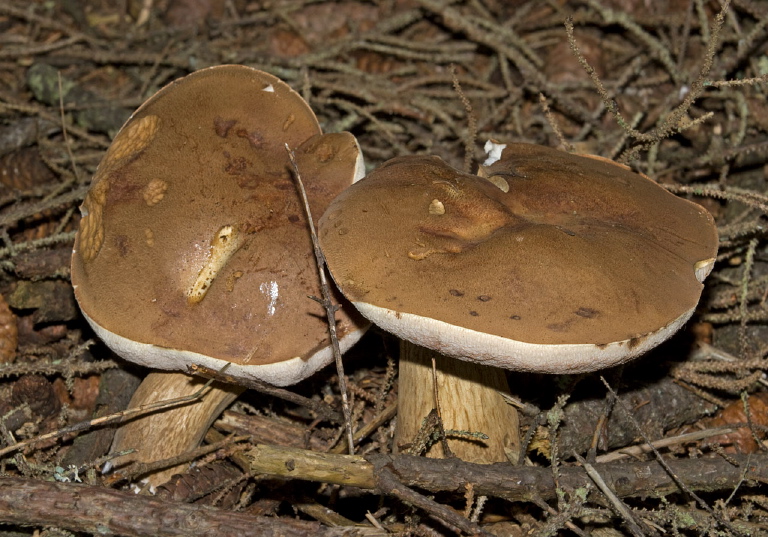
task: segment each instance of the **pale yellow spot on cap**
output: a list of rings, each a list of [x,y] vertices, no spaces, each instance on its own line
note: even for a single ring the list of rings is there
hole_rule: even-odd
[[[242,244],[242,235],[235,226],[227,225],[219,229],[216,233],[211,243],[209,256],[197,277],[186,293],[188,303],[195,304],[203,300],[210,287],[218,275],[225,266],[231,257],[239,248]]]
[[[160,202],[163,198],[168,186],[167,182],[160,179],[154,179],[147,184],[143,190],[143,197],[148,206],[153,206]]]
[[[82,217],[78,233],[79,241],[79,252],[85,263],[96,257],[102,246],[104,239],[103,218],[103,209],[109,187],[108,177],[111,172],[118,168],[128,159],[133,158],[146,148],[157,132],[159,125],[159,118],[153,114],[130,121],[121,131],[113,141],[97,171],[92,188],[86,196],[81,208]]]
[[[496,186],[503,192],[505,193],[509,192],[510,186],[507,180],[502,177],[498,175],[493,175],[487,178],[487,179]]]
[[[444,205],[441,201],[437,199],[433,199],[429,206],[429,214],[434,215],[441,215],[445,214],[445,209]]]
[[[290,114],[283,124],[282,128],[284,132],[285,131],[295,122],[296,118],[294,114]]]
[[[104,160],[107,165],[111,166],[118,163],[125,158],[131,157],[144,150],[154,137],[158,129],[160,120],[158,116],[153,115],[149,115],[132,121],[127,125],[123,129],[117,136],[110,147]]]
[[[228,292],[233,292],[235,285],[239,279],[244,275],[243,271],[233,271],[228,277],[226,281],[226,287]]]
[[[86,196],[80,208],[82,216],[78,232],[79,242],[78,250],[84,261],[87,262],[95,258],[101,248],[104,238],[103,220],[102,219],[104,205],[109,185],[107,181],[102,180],[95,183]]]

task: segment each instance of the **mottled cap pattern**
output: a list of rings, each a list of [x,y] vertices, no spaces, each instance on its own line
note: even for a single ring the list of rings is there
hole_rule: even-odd
[[[455,357],[510,369],[557,373],[591,371],[626,361],[665,340],[691,316],[702,291],[702,282],[711,269],[717,250],[717,234],[712,217],[703,207],[672,195],[651,180],[607,159],[578,156],[530,144],[509,144],[496,162],[481,167],[479,175],[460,173],[436,157],[416,156],[394,158],[334,199],[320,222],[320,240],[331,274],[342,291],[370,320],[396,335]]]
[[[306,219],[294,183],[286,145],[294,149],[314,215],[320,215],[333,198],[362,174],[360,151],[352,134],[323,134],[309,106],[290,87],[272,75],[243,66],[221,66],[198,71],[167,86],[140,107],[120,131],[97,170],[81,209],[82,217],[72,257],[72,279],[79,304],[100,337],[127,359],[155,368],[185,370],[188,361],[217,369],[231,362],[231,374],[255,377],[283,386],[300,380],[331,360],[324,310],[307,295],[320,295],[318,276]],[[338,314],[340,336],[347,347],[360,335],[363,324],[348,303]]]

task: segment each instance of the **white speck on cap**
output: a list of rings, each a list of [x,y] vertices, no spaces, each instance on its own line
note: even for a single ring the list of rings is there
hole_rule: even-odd
[[[486,160],[483,162],[483,166],[489,166],[493,164],[499,160],[503,151],[507,146],[506,144],[501,144],[490,139],[486,141],[484,146],[484,150],[487,156]]]

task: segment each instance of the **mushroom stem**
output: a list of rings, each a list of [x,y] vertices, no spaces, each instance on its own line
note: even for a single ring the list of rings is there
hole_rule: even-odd
[[[178,456],[198,446],[211,424],[221,413],[244,389],[238,386],[213,383],[201,398],[178,406],[158,411],[121,424],[117,430],[111,448],[111,454],[135,448],[135,452],[112,460],[112,465],[118,467],[134,461],[149,463]],[[129,408],[135,408],[145,405],[195,394],[207,380],[180,373],[166,372],[151,372],[142,382],[132,397]],[[184,470],[184,465],[178,465],[147,475],[149,486],[157,486],[169,480],[171,476]]]
[[[395,446],[412,443],[420,428],[423,420],[433,408],[437,408],[435,401],[435,392],[439,400],[439,409],[444,429],[484,433],[488,438],[483,440],[469,436],[451,436],[448,440],[448,446],[455,456],[465,461],[483,464],[507,461],[517,462],[520,444],[518,415],[516,409],[507,403],[499,393],[510,393],[504,370],[480,365],[443,356],[439,353],[402,340],[400,348],[398,415],[395,437]],[[440,458],[444,456],[441,443],[437,441],[426,454],[431,457]],[[432,362],[434,357],[436,373],[433,377]]]

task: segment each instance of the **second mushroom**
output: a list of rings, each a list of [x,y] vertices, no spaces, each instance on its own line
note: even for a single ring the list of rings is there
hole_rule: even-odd
[[[412,442],[429,410],[437,408],[446,429],[486,435],[459,435],[449,439],[450,450],[464,460],[487,463],[520,458],[517,413],[498,393],[508,391],[505,370],[553,373],[580,373],[609,367],[637,357],[675,333],[692,315],[717,252],[717,233],[711,216],[703,207],[672,195],[651,180],[606,159],[578,156],[535,145],[509,144],[495,161],[491,158],[476,176],[459,172],[435,157],[414,156],[393,159],[335,198],[320,221],[319,238],[330,272],[342,292],[369,320],[402,339],[396,441],[400,447]],[[442,454],[439,442],[431,454]]]

